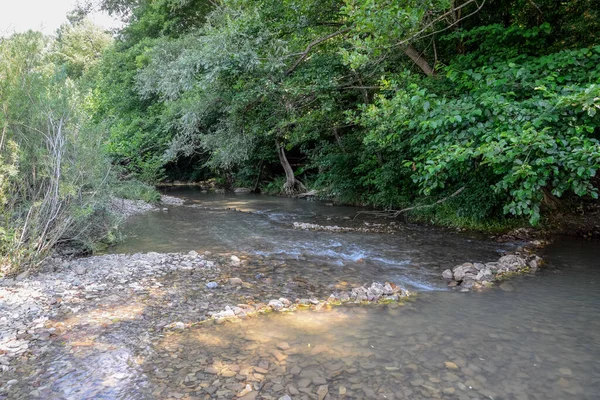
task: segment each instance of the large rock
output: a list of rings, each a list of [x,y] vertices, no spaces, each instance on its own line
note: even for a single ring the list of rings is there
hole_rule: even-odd
[[[446,269],[442,274],[443,278],[447,280],[453,280],[454,278],[454,276],[452,270],[448,269]]]
[[[502,257],[497,261],[501,269],[505,268],[509,271],[516,271],[520,269],[525,268],[527,264],[526,260],[522,257],[518,255],[507,255]]]
[[[474,278],[478,273],[479,272],[472,263],[465,263],[458,266],[454,267],[453,271],[454,279],[459,282],[464,280],[467,274],[469,274]]]

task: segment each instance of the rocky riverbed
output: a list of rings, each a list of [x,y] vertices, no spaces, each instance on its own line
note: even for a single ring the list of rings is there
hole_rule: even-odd
[[[360,287],[347,291],[337,290],[332,294],[333,285],[318,284],[302,285],[275,274],[260,273],[261,267],[243,272],[245,261],[234,255],[215,256],[192,251],[188,253],[116,255],[107,255],[68,260],[57,258],[48,260],[40,272],[30,276],[24,274],[15,279],[0,280],[0,368],[5,372],[15,370],[20,362],[32,356],[50,340],[59,341],[85,330],[88,337],[106,326],[125,321],[137,321],[144,324],[149,332],[160,332],[167,329],[183,329],[212,318],[219,320],[239,318],[268,311],[292,311],[299,308],[326,309],[332,305],[351,302],[358,303],[398,301],[410,295],[406,290],[390,283]],[[332,295],[323,299],[325,292]]]

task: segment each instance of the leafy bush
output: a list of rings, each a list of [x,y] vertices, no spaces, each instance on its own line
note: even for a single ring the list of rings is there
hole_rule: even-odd
[[[158,203],[160,200],[160,194],[155,187],[136,180],[132,180],[128,181],[119,181],[112,184],[111,189],[112,193],[115,197],[133,200],[142,200],[149,203]]]

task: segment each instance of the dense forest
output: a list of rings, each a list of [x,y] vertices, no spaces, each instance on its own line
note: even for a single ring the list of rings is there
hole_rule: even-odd
[[[338,202],[391,210],[437,203],[436,207],[415,210],[415,217],[442,224],[470,227],[538,224],[565,202],[597,200],[600,183],[596,175],[600,162],[600,4],[595,0],[158,0],[102,0],[77,8],[53,37],[31,32],[0,39],[0,202],[0,247],[8,263],[30,260],[61,242],[93,243],[110,240],[117,222],[107,209],[112,196],[157,200],[150,184],[167,181],[200,181],[212,179],[224,187],[247,187],[269,193],[297,194],[309,190]],[[86,12],[99,7],[126,22],[118,32],[104,32],[86,20]]]

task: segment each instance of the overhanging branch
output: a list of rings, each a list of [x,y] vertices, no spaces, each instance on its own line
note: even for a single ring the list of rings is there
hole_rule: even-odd
[[[290,75],[298,66],[308,55],[312,49],[314,47],[321,43],[339,35],[343,34],[350,31],[351,27],[346,27],[346,28],[339,30],[328,35],[317,39],[311,42],[307,47],[304,52],[300,53],[300,56],[288,70],[283,74],[286,76]]]

